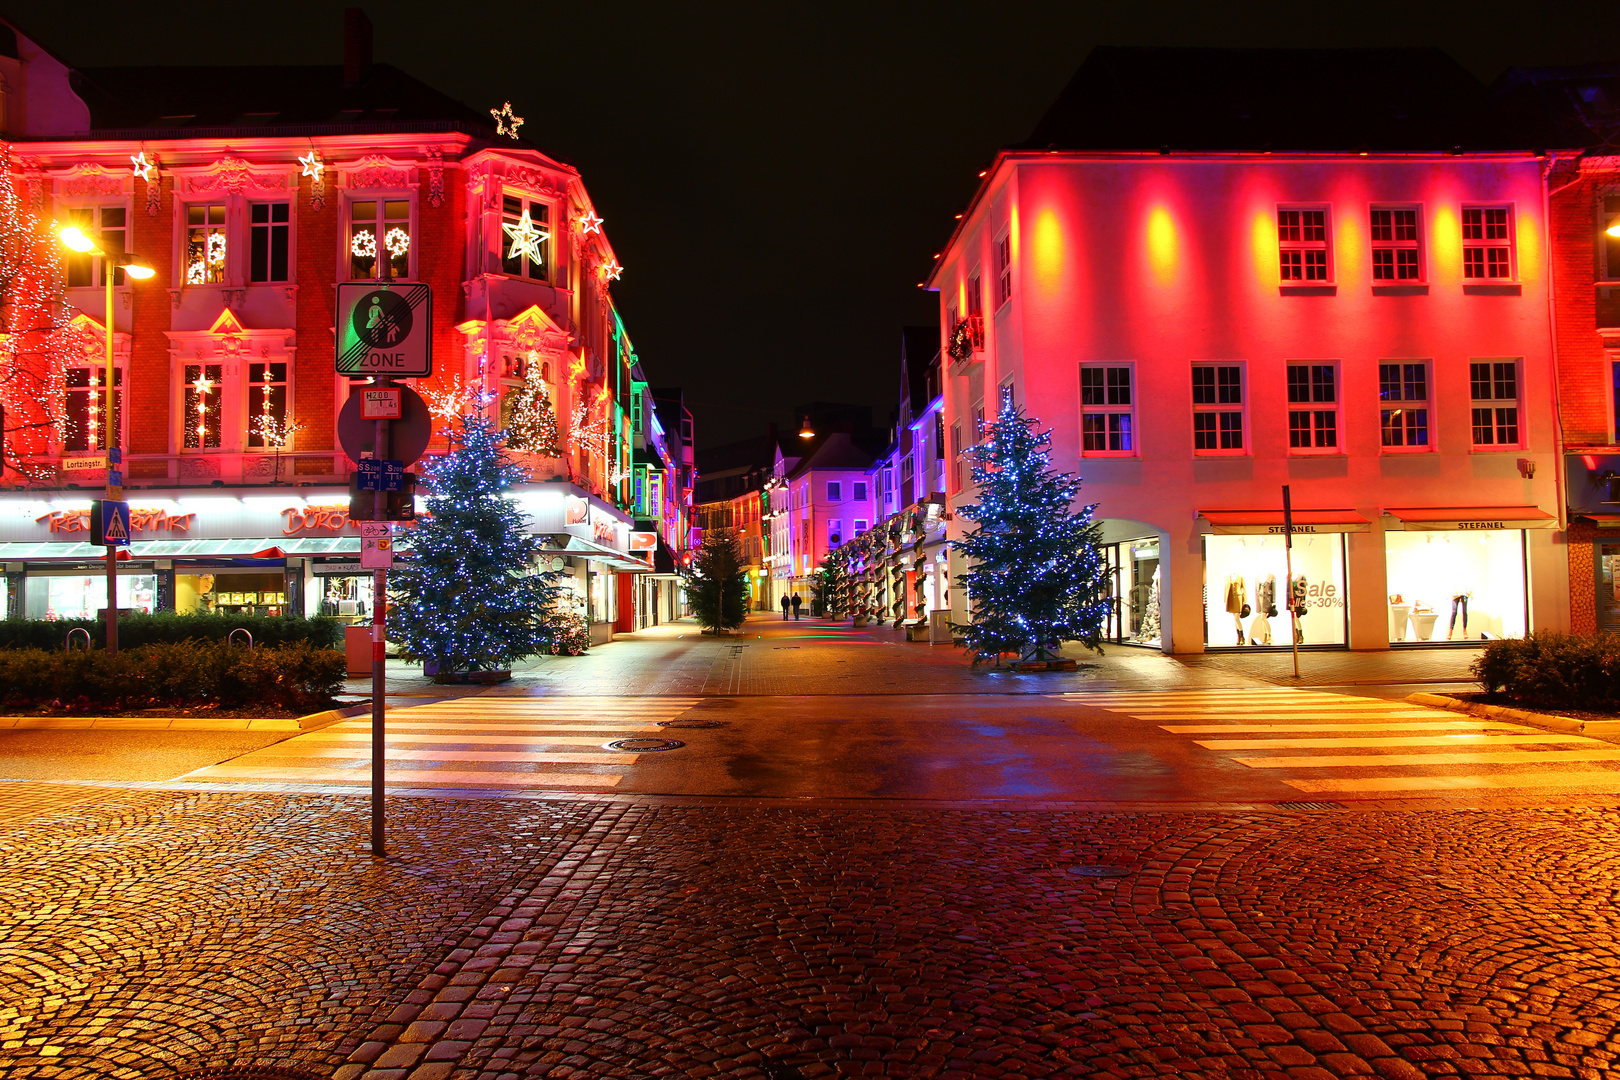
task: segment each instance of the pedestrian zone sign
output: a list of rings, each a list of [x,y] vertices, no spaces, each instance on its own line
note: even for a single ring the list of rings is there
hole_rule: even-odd
[[[430,287],[420,282],[348,282],[338,284],[336,351],[336,372],[358,378],[378,376],[425,377],[432,373],[431,352],[432,328]]]

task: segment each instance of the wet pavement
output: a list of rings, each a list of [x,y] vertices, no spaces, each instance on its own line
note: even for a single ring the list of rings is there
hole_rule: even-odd
[[[390,857],[366,852],[362,720],[241,752],[165,779],[0,782],[0,1077],[128,1080],[251,1065],[324,1080],[516,1080],[527,1077],[974,1078],[1181,1076],[1238,1078],[1615,1076],[1620,1045],[1620,824],[1615,747],[1403,705],[1391,688],[1459,675],[1469,656],[1323,661],[1320,689],[1294,689],[1257,661],[1110,654],[1081,676],[1013,676],[969,669],[955,650],[837,632],[805,622],[734,639],[685,639],[679,626],[570,660],[542,660],[495,690],[442,696],[402,672],[391,723]],[[669,737],[679,749],[620,753],[605,742]]]

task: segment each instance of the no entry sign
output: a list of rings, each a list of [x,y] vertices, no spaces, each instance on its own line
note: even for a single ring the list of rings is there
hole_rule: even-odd
[[[431,291],[428,285],[415,282],[358,282],[338,284],[336,351],[336,372],[353,377],[389,376],[396,377],[424,377],[431,374]]]

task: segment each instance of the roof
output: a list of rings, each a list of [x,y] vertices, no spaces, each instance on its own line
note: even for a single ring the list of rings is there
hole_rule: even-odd
[[[866,471],[871,465],[875,455],[856,444],[852,436],[845,432],[832,432],[812,442],[812,448],[790,469],[790,475],[795,477],[816,469],[844,469]]]
[[[765,434],[716,446],[699,448],[696,453],[696,461],[699,471],[706,476],[734,469],[763,468],[768,469],[773,465],[779,440],[770,434]]]
[[[1031,135],[1014,149],[1174,151],[1379,152],[1399,153],[1527,150],[1534,140],[1503,124],[1484,85],[1448,55],[1434,48],[1274,49],[1098,47],[1091,52]]]
[[[93,67],[75,70],[72,86],[90,109],[92,136],[205,137],[239,134],[294,136],[309,133],[379,133],[431,130],[457,130],[493,141],[495,132],[491,116],[461,103],[391,65],[377,63],[357,83],[345,86],[343,65]],[[533,145],[522,139],[513,145]]]
[[[1620,131],[1620,64],[1606,63],[1559,67],[1507,69],[1493,84],[1492,91],[1498,110],[1515,126],[1540,131],[1544,146],[1562,148],[1611,149]]]

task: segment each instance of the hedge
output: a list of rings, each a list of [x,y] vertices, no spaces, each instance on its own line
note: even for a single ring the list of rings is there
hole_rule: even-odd
[[[1472,665],[1471,672],[1488,694],[1499,694],[1519,704],[1541,708],[1609,712],[1620,711],[1620,635],[1581,636],[1543,631],[1520,639],[1498,639],[1487,642],[1483,653]]]
[[[0,704],[33,707],[58,702],[67,706],[121,710],[159,706],[213,704],[229,707],[263,703],[298,712],[324,705],[343,687],[346,666],[343,653],[298,642],[274,648],[254,648],[217,642],[190,641],[147,645],[118,651],[13,649],[0,651]]]
[[[186,614],[162,612],[127,614],[118,619],[120,648],[162,643],[176,643],[187,640],[224,641],[234,629],[245,628],[252,634],[254,645],[281,645],[304,641],[318,648],[342,648],[343,623],[330,617],[267,616],[206,613]],[[62,649],[67,634],[74,628],[83,627],[96,645],[105,645],[105,624],[103,620],[0,620],[0,649]]]

